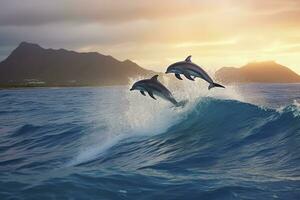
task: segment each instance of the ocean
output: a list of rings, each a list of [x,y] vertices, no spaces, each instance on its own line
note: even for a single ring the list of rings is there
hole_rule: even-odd
[[[206,83],[200,82],[182,81],[183,86],[170,88],[177,100],[188,99],[188,104],[183,108],[176,108],[161,99],[155,100],[143,96],[137,91],[129,92],[129,86],[72,88],[48,88],[0,89],[0,200],[13,199],[99,199],[103,200],[132,199],[144,200],[157,199],[248,199],[280,199],[295,200],[300,199],[300,84],[252,84],[229,86],[225,89],[216,88],[208,91]]]

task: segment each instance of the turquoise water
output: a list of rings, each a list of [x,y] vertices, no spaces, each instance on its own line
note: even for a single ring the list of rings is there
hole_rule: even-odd
[[[237,87],[229,87],[224,90],[207,91],[206,89],[189,86],[183,93],[173,89],[176,98],[190,100],[184,109],[175,109],[167,102],[144,97],[137,92],[129,92],[127,87],[79,88],[49,88],[0,90],[0,199],[300,199],[300,108],[297,101],[300,97],[300,85],[295,84],[275,85],[264,85],[253,84]]]

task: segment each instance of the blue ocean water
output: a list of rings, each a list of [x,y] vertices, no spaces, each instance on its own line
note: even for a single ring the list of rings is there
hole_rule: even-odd
[[[255,84],[228,87],[224,90],[220,89],[208,91],[206,87],[200,88],[195,84],[180,90],[173,90],[177,99],[189,99],[188,105],[182,109],[175,109],[167,102],[144,97],[137,92],[129,92],[127,87],[71,88],[47,88],[0,90],[0,199],[140,199],[296,199],[300,199],[300,104],[296,101],[300,100],[300,84]]]

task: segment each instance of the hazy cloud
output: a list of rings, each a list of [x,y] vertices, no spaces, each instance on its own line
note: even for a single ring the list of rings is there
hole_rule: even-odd
[[[138,0],[122,1],[100,0],[53,0],[49,1],[41,0],[25,0],[21,1],[17,0],[2,0],[0,10],[0,25],[39,25],[51,23],[69,22],[76,23],[92,23],[96,22],[103,23],[118,23],[139,20],[149,20],[182,16],[191,15],[198,12],[207,12],[215,6],[206,0],[200,1],[191,0],[187,1],[177,0],[170,0],[162,1],[156,0],[148,1]]]
[[[300,10],[300,2],[296,0],[289,0],[257,1],[249,0],[240,1],[234,0],[163,0],[165,1],[157,0],[146,1],[142,0],[115,1],[107,0],[47,0],[1,0],[0,13],[0,25],[41,25],[51,23],[59,23],[63,22],[76,23],[119,23],[140,20],[151,20],[167,18],[178,18],[186,16],[197,15],[222,13],[229,13],[237,9],[242,9],[245,13],[249,12],[252,15],[272,15],[289,11],[296,12]],[[294,20],[292,17],[290,20]]]
[[[274,0],[270,1],[250,0],[168,0],[164,1],[158,0],[147,1],[141,0],[124,0],[120,1],[98,0],[1,0],[0,5],[0,59],[4,57],[22,41],[38,43],[45,47],[58,48],[65,48],[83,51],[99,51],[105,54],[111,54],[120,59],[131,59],[148,68],[159,69],[171,61],[178,59],[188,54],[192,54],[205,65],[213,66],[234,65],[240,65],[252,59],[275,59],[284,64],[297,66],[300,72],[299,58],[300,54],[298,46],[292,46],[300,43],[300,0]]]

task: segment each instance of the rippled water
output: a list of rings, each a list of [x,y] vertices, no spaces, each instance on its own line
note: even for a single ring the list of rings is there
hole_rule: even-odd
[[[144,97],[137,92],[129,92],[127,87],[79,88],[47,88],[0,90],[0,199],[300,199],[300,113],[298,101],[300,97],[300,85],[295,84],[275,85],[261,85],[255,84],[229,87],[224,90],[218,89],[209,91],[197,83],[188,83],[179,90],[171,87],[177,99],[189,99],[188,105],[182,109],[175,109],[167,102],[161,100],[155,101],[148,97]]]

